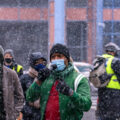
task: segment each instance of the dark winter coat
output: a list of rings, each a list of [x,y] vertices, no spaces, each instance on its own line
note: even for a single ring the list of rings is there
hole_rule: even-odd
[[[23,120],[40,120],[40,109],[38,109],[34,107],[31,106],[26,102],[21,112],[23,113]],[[27,90],[33,82],[35,78],[35,75],[32,74],[36,71],[32,71],[34,70],[32,68],[28,69],[30,70],[29,73],[25,74],[20,77],[20,81],[23,89],[24,95],[25,96],[26,96],[26,92]]]
[[[107,86],[103,88],[99,88],[98,91],[99,102],[98,103],[98,108],[99,116],[102,118],[120,118],[120,89],[118,89],[108,88]],[[115,72],[115,75],[120,76],[120,61],[116,58],[115,57],[112,61],[111,65],[111,69]],[[117,80],[114,80],[118,82],[119,85],[120,83],[120,82],[117,81],[119,81],[117,77]],[[107,55],[111,57],[110,58],[114,56]]]
[[[80,82],[77,88],[77,91],[73,93],[73,95],[69,97],[69,96],[64,95],[60,93],[59,94],[59,100],[60,118],[62,120],[81,120],[84,111],[88,111],[90,109],[91,103],[90,94],[90,90],[89,86],[88,81],[85,77],[83,77]],[[45,80],[42,84],[41,86],[38,86],[35,81],[28,90],[27,93],[27,101],[32,101],[38,97],[41,96],[40,98],[41,98],[40,108],[41,110],[41,120],[44,120],[44,117],[46,105],[48,100],[50,91],[52,86],[55,81],[56,76],[57,77],[61,77],[65,80],[66,84],[67,84],[74,90],[74,82],[76,78],[79,74],[79,73],[75,71],[73,66],[71,65],[68,66],[62,73],[61,71],[58,75],[54,70],[54,73],[50,75],[50,77]],[[80,81],[80,78],[79,79]]]
[[[118,118],[120,118],[120,90],[113,89],[107,88],[102,88],[98,90],[99,101],[98,104],[98,111],[100,116],[104,118],[115,118],[113,119]]]
[[[28,74],[25,74],[21,76],[20,79],[21,84],[23,89],[24,95],[25,96],[26,96],[26,92],[27,90],[33,82],[34,80],[35,79]]]
[[[16,72],[6,67],[3,67],[3,89],[4,101],[4,105],[6,113],[6,120],[16,120],[17,116],[18,118],[19,113],[21,110],[23,106],[24,101],[24,97],[22,88],[20,82],[16,73],[14,73]]]

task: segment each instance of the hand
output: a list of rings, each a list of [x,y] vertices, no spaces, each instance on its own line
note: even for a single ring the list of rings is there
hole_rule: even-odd
[[[73,90],[66,84],[64,80],[60,79],[59,81],[58,79],[58,83],[56,87],[57,91],[63,94],[68,96],[72,96],[73,94]]]
[[[111,78],[113,74],[107,74],[105,71],[105,73],[99,76],[100,80],[102,84],[111,79]]]
[[[40,98],[38,99],[37,100],[33,102],[29,102],[29,105],[36,108],[37,109],[41,108],[40,107]]]
[[[37,77],[39,81],[44,81],[50,74],[50,70],[48,68],[44,68],[40,70],[39,69],[38,76],[39,77]]]
[[[40,108],[40,97],[38,100],[34,101],[34,107],[38,109]]]
[[[22,120],[23,116],[23,115],[20,111],[18,118],[15,120]]]

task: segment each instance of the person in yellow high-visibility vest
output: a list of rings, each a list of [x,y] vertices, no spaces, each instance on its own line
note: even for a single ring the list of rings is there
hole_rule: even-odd
[[[4,65],[8,67],[9,68],[10,68],[15,71],[16,71],[16,72],[18,75],[19,78],[22,74],[23,76],[23,66],[20,65],[16,63],[14,56],[13,50],[11,49],[6,49],[4,55]]]
[[[106,62],[105,66],[106,68],[106,72],[107,74],[105,75],[111,75],[109,83],[104,87],[98,89],[98,97],[99,99],[98,106],[99,120],[115,120],[120,119],[120,60],[118,57],[117,59],[118,50],[120,50],[119,46],[118,46],[114,43],[111,42],[105,45],[105,51],[106,53],[102,55],[105,59],[106,57]],[[105,77],[100,76],[102,77],[100,78],[104,80],[107,77],[103,76]]]

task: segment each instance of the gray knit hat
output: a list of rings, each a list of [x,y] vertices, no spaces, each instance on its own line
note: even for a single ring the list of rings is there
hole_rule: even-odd
[[[6,49],[4,53],[4,57],[5,55],[5,54],[9,53],[14,59],[14,53],[12,49]]]

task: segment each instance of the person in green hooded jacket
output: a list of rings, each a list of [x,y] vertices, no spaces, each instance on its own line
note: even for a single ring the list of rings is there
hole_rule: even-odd
[[[83,116],[83,112],[90,110],[91,104],[90,89],[87,78],[83,75],[75,70],[73,65],[70,61],[70,56],[68,48],[64,45],[58,43],[53,46],[50,51],[50,61],[51,66],[57,65],[53,68],[55,69],[48,70],[48,68],[45,69],[40,71],[38,75],[38,80],[33,83],[27,91],[26,98],[28,100],[26,101],[31,103],[40,97],[40,108],[41,120],[81,120]]]

